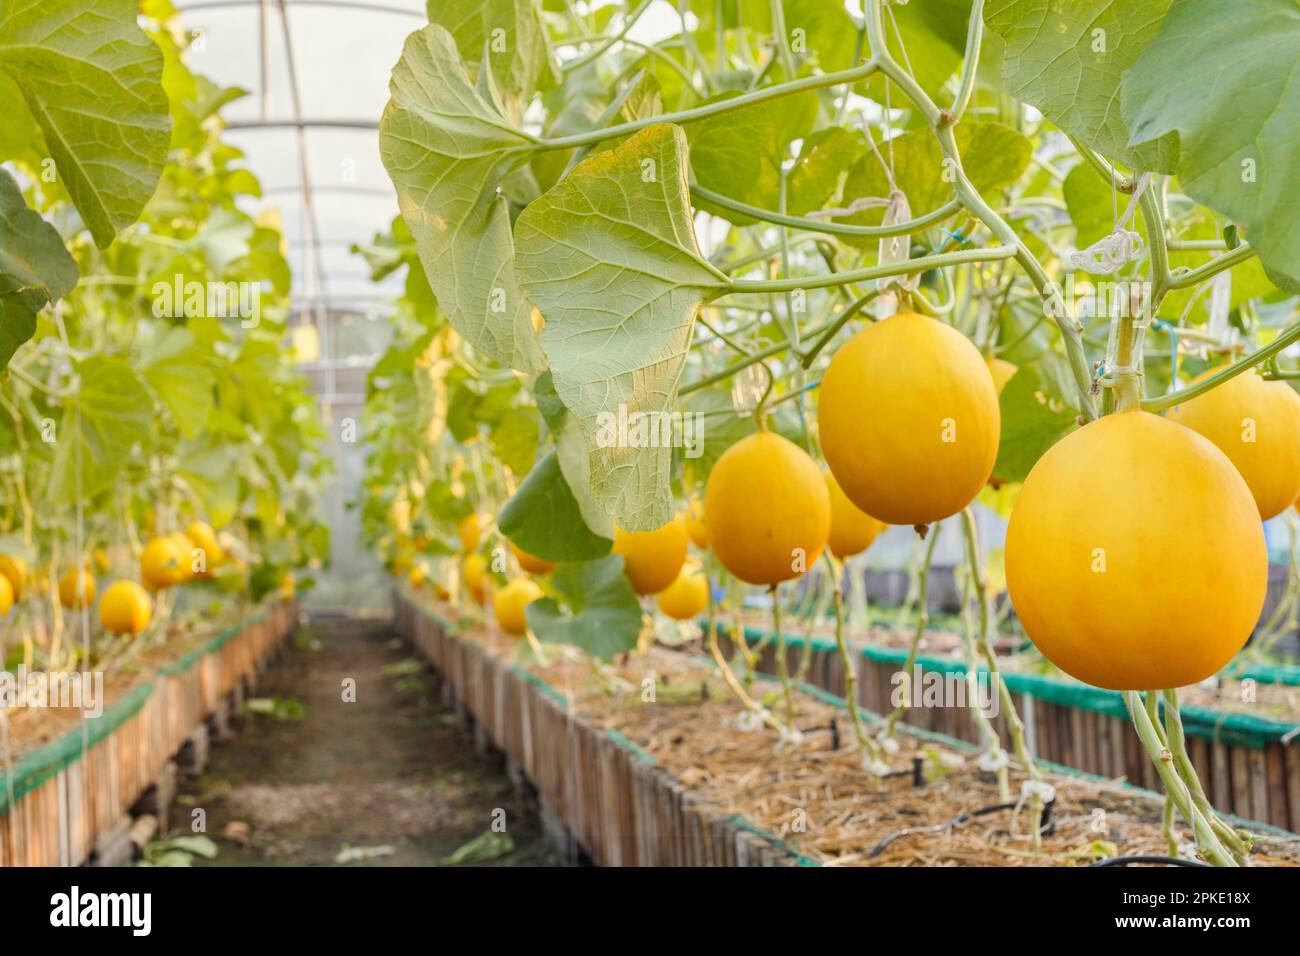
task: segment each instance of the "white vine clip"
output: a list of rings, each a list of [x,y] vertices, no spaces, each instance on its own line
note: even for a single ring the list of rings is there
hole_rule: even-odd
[[[869,754],[864,752],[862,756],[862,765],[864,770],[874,776],[882,777],[890,772],[890,765],[886,762]]]
[[[779,738],[777,744],[777,751],[785,749],[786,747],[795,748],[801,745],[804,739],[804,734],[798,728],[782,726],[779,732]]]
[[[1117,222],[1115,230],[1083,250],[1074,251],[1069,254],[1070,263],[1075,269],[1094,274],[1111,274],[1140,257],[1144,249],[1144,243],[1139,233],[1126,228],[1136,209],[1140,197],[1152,179],[1151,173],[1143,173],[1139,178],[1124,214]]]
[[[1009,765],[1009,757],[1006,751],[998,746],[981,754],[978,761],[978,766],[981,771],[988,772],[998,772]]]
[[[1021,795],[1020,799],[1022,803],[1027,800],[1037,795],[1043,804],[1048,803],[1055,799],[1056,790],[1053,785],[1045,781],[1027,779],[1022,782]]]
[[[765,708],[758,711],[745,710],[737,717],[736,724],[740,731],[750,733],[761,730],[770,715],[769,711]]]

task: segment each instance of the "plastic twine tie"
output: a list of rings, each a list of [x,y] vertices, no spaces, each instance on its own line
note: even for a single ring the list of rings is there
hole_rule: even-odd
[[[1136,209],[1140,197],[1151,181],[1151,173],[1143,173],[1139,179],[1124,213],[1119,219],[1113,232],[1103,237],[1084,249],[1069,253],[1069,260],[1074,269],[1094,274],[1110,275],[1125,265],[1139,258],[1144,250],[1144,243],[1139,233],[1126,228]]]
[[[997,772],[1009,766],[1009,757],[1006,751],[999,747],[986,751],[980,755],[978,762],[979,769],[985,772]]]

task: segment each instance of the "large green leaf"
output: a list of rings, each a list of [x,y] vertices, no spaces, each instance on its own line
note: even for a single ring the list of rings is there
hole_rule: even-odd
[[[1005,41],[1002,75],[1011,94],[1040,110],[1049,120],[1106,156],[1138,169],[1159,169],[1168,164],[1170,140],[1148,136],[1139,148],[1130,147],[1130,138],[1121,109],[1121,79],[1159,29],[1172,0],[989,0],[984,9],[985,24]],[[1199,102],[1206,72],[1190,57],[1186,66],[1196,71],[1193,85],[1179,85],[1177,95],[1185,102]],[[1235,16],[1237,5],[1210,3],[1223,8],[1225,16]]]
[[[790,143],[811,131],[817,115],[817,97],[812,92],[781,98],[693,123],[688,128],[691,170],[697,184],[734,199],[762,208],[775,209],[779,201],[780,167]],[[706,201],[701,206],[739,224],[753,222],[750,218],[723,208],[718,210]],[[716,99],[732,98],[734,93]]]
[[[486,50],[495,83],[501,89],[527,97],[538,89],[552,86],[555,80],[555,69],[537,0],[428,0],[427,9],[429,22],[445,27],[450,32],[463,59],[468,62],[481,62]]]
[[[809,134],[816,119],[816,95],[808,92],[778,99],[690,124],[690,171],[700,186],[760,208],[775,209],[780,197],[780,167],[790,143]],[[716,209],[711,203],[701,202],[700,206],[739,224],[748,224],[753,220],[724,208]],[[731,99],[737,94],[729,94],[715,99]]]
[[[194,334],[186,327],[167,327],[146,344],[140,355],[140,374],[171,412],[180,433],[186,439],[196,438],[206,426],[214,404],[214,375],[205,363],[203,351],[198,347]]]
[[[69,294],[77,282],[79,275],[76,263],[68,253],[58,232],[38,214],[28,207],[16,182],[6,170],[0,167],[0,295],[38,290],[47,301],[53,302]]]
[[[555,390],[552,373],[548,370],[539,375],[533,386],[534,397],[548,429],[555,440],[558,464],[584,522],[595,534],[610,539],[614,537],[615,531],[612,519],[592,497],[590,477],[591,470],[586,441],[576,420],[564,405]]]
[[[1111,190],[1098,174],[1086,163],[1081,162],[1068,172],[1062,184],[1062,193],[1072,222],[1076,231],[1075,244],[1077,248],[1084,249],[1101,238],[1112,233],[1116,223],[1115,211],[1120,200],[1126,207],[1129,201],[1128,196],[1113,198]]]
[[[541,642],[569,644],[579,647],[598,658],[607,660],[634,647],[642,626],[642,611],[629,581],[623,571],[623,557],[613,555],[589,562],[561,564],[552,575],[552,583],[564,604],[553,598],[543,598],[530,603],[525,611],[528,623]]]
[[[49,495],[56,503],[69,504],[76,502],[78,487],[83,497],[90,497],[111,486],[136,443],[148,437],[153,408],[152,400],[139,378],[126,361],[118,357],[92,356],[76,364],[79,386],[67,404],[57,432],[55,454],[49,481]]]
[[[104,0],[91,4],[78,0],[6,3],[0,16],[0,68],[15,81],[43,133],[61,180],[99,247],[107,246],[118,232],[135,221],[155,190],[168,151],[171,127],[168,99],[162,87],[163,54],[136,23],[138,4],[133,0]]]
[[[561,470],[556,449],[551,449],[533,467],[498,517],[498,526],[503,534],[526,552],[549,561],[582,561],[603,557],[609,553],[613,541],[591,531],[584,522],[576,500]]]
[[[228,524],[237,514],[241,482],[239,478],[249,457],[245,448],[223,444],[208,434],[194,440],[181,442],[177,450],[176,473],[189,487],[199,499],[210,522],[218,527]]]
[[[510,409],[490,428],[489,439],[494,457],[513,471],[516,475],[528,473],[535,462],[539,443],[540,422],[536,412],[531,409]]]
[[[897,23],[897,30],[887,21],[886,42],[895,60],[909,69],[923,89],[942,105],[946,105],[949,97],[944,95],[945,83],[959,71],[964,51],[971,4],[970,0],[926,0],[905,4],[890,4],[886,14]],[[885,103],[884,77],[875,76],[865,85],[869,95],[880,103]],[[890,103],[895,109],[901,105],[897,93],[893,93]],[[898,33],[903,41],[900,48]]]
[[[24,293],[0,294],[0,369],[4,368],[18,348],[32,338],[37,328],[37,314],[45,304],[44,295],[36,291],[30,291]]]
[[[1020,367],[1006,385],[1000,397],[1001,433],[998,454],[992,476],[1003,482],[1023,481],[1037,460],[1062,437],[1076,427],[1077,408],[1072,404],[1074,394],[1073,385],[1063,379],[1070,374],[1063,360],[1052,353],[1046,353],[1033,364]]]
[[[37,312],[47,304],[68,295],[74,287],[79,277],[77,264],[68,253],[58,232],[39,215],[28,207],[17,184],[7,171],[0,167],[0,369],[4,368],[18,347],[30,339],[35,332]]]
[[[1123,115],[1131,130],[1130,144],[1140,147],[1152,141],[1175,141],[1163,170],[1176,173],[1186,193],[1245,227],[1249,239],[1274,281],[1294,292],[1300,288],[1300,154],[1295,133],[1300,126],[1300,82],[1295,65],[1300,61],[1300,6],[1293,0],[1239,0],[1230,4],[1209,0],[1180,0],[1171,7],[1154,39],[1146,47],[1124,79]]]
[[[533,310],[517,285],[507,203],[497,190],[505,175],[527,162],[537,141],[508,123],[470,82],[451,35],[441,26],[431,25],[409,36],[390,83],[391,96],[380,125],[381,158],[397,190],[400,210],[413,236],[430,286],[458,332],[489,359],[523,371],[540,369],[542,363],[532,319]]]
[[[804,138],[799,153],[789,174],[787,198],[787,212],[798,216],[822,207],[838,190],[841,175],[861,157],[867,148],[861,135],[836,126],[819,130]]]
[[[844,70],[854,65],[854,54],[857,47],[857,28],[842,3],[827,2],[823,0],[784,0],[784,19],[789,41],[796,57],[813,57],[823,72]],[[864,38],[859,56],[864,57],[870,53]]]
[[[655,528],[669,520],[674,509],[668,481],[672,450],[659,442],[608,440],[610,424],[671,412],[700,303],[724,290],[727,280],[700,255],[693,231],[686,182],[686,140],[681,128],[663,124],[644,129],[613,150],[586,159],[562,182],[523,211],[516,224],[520,280],[547,320],[541,335],[558,396],[576,419],[588,449],[591,497],[620,525],[633,531]]]

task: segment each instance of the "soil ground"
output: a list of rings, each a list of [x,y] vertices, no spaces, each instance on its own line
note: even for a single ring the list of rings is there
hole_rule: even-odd
[[[558,865],[563,862],[546,844],[536,812],[512,788],[501,756],[479,754],[463,722],[440,704],[435,674],[396,636],[389,622],[327,619],[305,627],[257,682],[256,699],[279,699],[281,716],[247,712],[234,726],[233,737],[212,745],[209,764],[202,775],[183,781],[171,815],[172,836],[188,834],[195,807],[206,810],[206,833],[220,846],[212,861],[195,860],[197,865],[445,865],[452,855],[478,837],[478,851],[462,862],[484,865]],[[355,702],[343,702],[343,681],[355,679]],[[503,810],[508,844],[492,831]]]

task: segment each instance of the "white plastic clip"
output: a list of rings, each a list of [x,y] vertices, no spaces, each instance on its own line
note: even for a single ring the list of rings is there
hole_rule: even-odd
[[[1009,765],[1009,757],[1005,750],[999,747],[986,751],[980,755],[978,762],[979,769],[985,772],[998,772]]]
[[[862,761],[863,769],[875,776],[881,777],[890,772],[890,765],[884,761],[877,758],[873,758],[864,752]]]
[[[1056,797],[1056,790],[1053,785],[1044,781],[1039,781],[1027,779],[1022,782],[1021,793],[1021,803],[1037,795],[1043,804],[1050,802]]]

